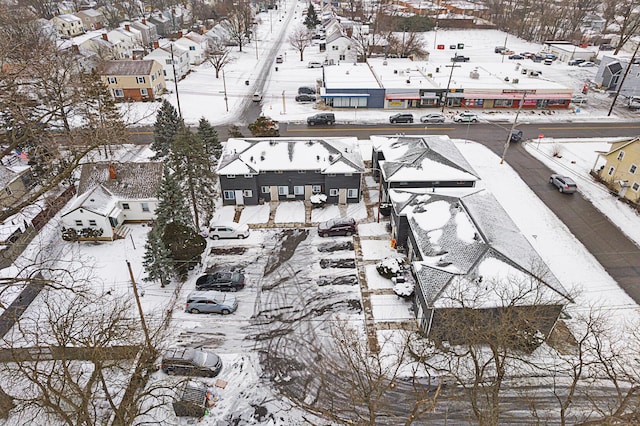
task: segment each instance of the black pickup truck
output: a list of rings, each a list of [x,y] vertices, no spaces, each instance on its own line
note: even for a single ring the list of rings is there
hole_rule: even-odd
[[[469,59],[471,58],[461,55],[455,55],[455,56],[451,58],[451,62],[469,62]]]

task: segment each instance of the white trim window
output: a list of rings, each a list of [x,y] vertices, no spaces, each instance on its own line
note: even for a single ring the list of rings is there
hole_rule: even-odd
[[[226,178],[231,179],[235,179],[236,177],[236,175],[230,174],[231,175],[227,175]]]
[[[223,198],[226,200],[234,200],[235,198],[235,191],[231,190],[224,190],[223,193]]]
[[[265,194],[270,193],[270,187],[268,186],[261,186],[261,193]]]
[[[357,198],[358,196],[358,189],[356,188],[350,188],[348,189],[347,190],[347,198]]]
[[[614,167],[610,167],[608,171],[608,175],[611,176],[613,175],[614,171]]]
[[[630,166],[629,173],[634,174],[637,170],[637,166],[634,164],[633,164]]]
[[[82,225],[83,227],[83,221],[81,220],[75,220],[75,226],[81,227]]]
[[[294,195],[304,195],[304,186],[294,186]]]
[[[339,190],[334,188],[331,188],[329,191],[329,196],[338,196],[339,194]]]
[[[617,160],[620,161],[623,159],[625,154],[624,151],[620,151],[617,157]]]
[[[114,96],[117,98],[122,98],[124,97],[124,93],[122,89],[114,89]]]
[[[137,76],[136,78],[136,82],[139,84],[143,84],[146,83],[146,78],[143,76]]]
[[[245,190],[247,189],[243,190],[243,197],[249,198],[253,197],[253,191],[251,190]]]
[[[117,78],[115,77],[108,77],[108,83],[111,84],[117,84]]]
[[[141,207],[143,212],[149,212],[150,210],[149,204],[147,203],[141,203]]]
[[[321,190],[321,185],[312,185],[312,192],[313,194],[317,194],[321,193],[322,189]]]
[[[288,186],[278,186],[278,195],[283,195],[285,196],[289,194],[289,190]]]
[[[93,227],[97,226],[97,221],[93,219],[89,219],[89,226],[93,226]]]
[[[636,192],[640,189],[640,184],[638,182],[634,182],[632,186],[632,190]]]
[[[148,89],[146,88],[141,88],[140,91],[141,95],[144,96],[148,96]]]

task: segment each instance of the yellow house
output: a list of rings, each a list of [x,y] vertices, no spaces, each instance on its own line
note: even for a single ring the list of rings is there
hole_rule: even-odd
[[[634,203],[640,202],[640,160],[640,136],[634,139],[612,143],[611,147],[607,153],[600,154],[607,162],[597,171],[602,181],[606,182],[611,190],[617,192],[618,196],[626,199]]]
[[[164,92],[166,85],[162,65],[158,62],[154,60],[110,60],[103,63],[100,67],[98,72],[102,80],[107,86],[117,101],[131,100],[136,101],[151,101]]]

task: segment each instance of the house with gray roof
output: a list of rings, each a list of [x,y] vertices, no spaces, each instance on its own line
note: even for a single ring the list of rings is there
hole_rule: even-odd
[[[123,101],[127,100],[140,101],[149,101],[153,100],[164,92],[166,88],[166,84],[162,65],[158,61],[152,60],[111,60],[102,62],[98,70],[98,73],[113,95],[116,101]]]
[[[155,211],[158,202],[157,193],[163,175],[163,164],[159,162],[117,163],[102,162],[98,163],[83,164],[76,197],[61,216],[63,227],[72,229],[79,233],[86,229],[102,231],[99,240],[113,240],[122,236],[119,232],[119,225],[128,222],[146,222],[155,218]]]
[[[224,205],[255,205],[263,202],[297,200],[310,200],[314,194],[323,194],[326,198],[326,202],[335,204],[358,203],[361,197],[361,177],[365,169],[355,136],[341,138],[276,138],[228,139],[217,168]]]
[[[571,296],[554,275],[495,198],[485,190],[465,189],[441,189],[419,194],[410,191],[392,190],[391,198],[397,205],[398,215],[395,238],[405,246],[416,283],[414,304],[419,329],[433,339],[458,344],[470,338],[463,330],[475,329],[474,338],[481,340],[491,336],[491,327],[504,326],[506,317],[514,335],[527,336],[527,344],[549,335],[556,323],[564,306],[572,301]],[[404,236],[397,233],[401,228],[407,232]]]

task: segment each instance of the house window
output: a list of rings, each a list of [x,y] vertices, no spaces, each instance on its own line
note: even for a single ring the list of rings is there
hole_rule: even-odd
[[[304,195],[304,186],[294,186],[294,194],[297,195]]]
[[[270,193],[270,187],[268,186],[261,186],[261,193],[266,194],[266,193]]]
[[[358,196],[358,189],[356,188],[352,188],[347,190],[347,198],[357,198]]]
[[[147,81],[146,80],[144,76],[140,77],[136,77],[136,82],[139,84],[143,84]]]
[[[148,212],[150,211],[149,204],[147,203],[141,203],[142,211],[144,212]]]
[[[254,192],[251,190],[243,190],[243,197],[245,197],[249,198],[253,196],[252,193]]]
[[[115,89],[114,91],[114,95],[116,98],[120,98],[124,97],[124,94],[122,89]]]
[[[254,176],[251,174],[245,174],[244,177],[247,178],[251,178]]]
[[[97,224],[96,220],[91,220],[90,218],[89,222],[89,226],[95,226],[93,227],[97,226]]]
[[[624,151],[620,151],[617,157],[617,160],[620,161],[624,158],[624,153],[625,155]]]
[[[345,173],[345,177],[350,177],[354,175],[351,173]]]
[[[306,172],[306,170],[298,170],[298,173],[301,174],[305,174]]]
[[[339,56],[339,60],[343,60],[342,61],[346,60],[346,55],[342,54],[340,55]]]
[[[234,200],[235,198],[235,192],[230,190],[227,190],[223,191],[223,198],[226,200]]]
[[[155,74],[153,75],[151,75],[151,80],[154,81],[156,80],[156,78]]]
[[[5,191],[7,194],[8,195],[12,195],[12,191],[11,190],[8,186],[7,188],[6,186]]]
[[[331,190],[330,188],[329,195],[332,196],[338,196],[339,190],[337,189],[332,188]]]
[[[315,194],[321,193],[321,185],[313,185],[312,188],[312,193]]]
[[[127,203],[123,203],[122,206],[123,210],[128,210],[130,209],[130,205]]]
[[[333,173],[327,175],[330,177],[334,177],[337,176]]]
[[[141,95],[146,97],[147,95],[148,97],[148,89],[146,88],[141,88],[140,91]]]
[[[275,171],[275,174],[283,174],[283,171],[282,170],[279,170]]]
[[[630,166],[629,173],[634,174],[635,174],[636,170],[637,170],[637,166],[634,164]]]
[[[608,171],[608,175],[611,176],[613,175],[614,171],[614,167],[610,167]]]
[[[639,184],[636,182],[634,182],[632,186],[633,191],[638,192],[638,191],[640,188],[640,184]]]
[[[229,179],[235,179],[236,175],[227,175],[226,177]]]
[[[189,50],[191,51],[195,51],[195,46],[189,46]]]
[[[349,44],[347,47],[347,50],[350,50],[351,48],[351,47]]]
[[[288,195],[288,187],[286,186],[278,186],[278,194],[281,195]]]
[[[83,221],[81,220],[75,220],[75,225],[79,227],[83,226]]]
[[[332,50],[337,51],[338,50],[338,46],[334,45],[333,47],[332,45]]]
[[[167,65],[171,65],[172,64],[171,59],[166,59],[165,62]]]
[[[117,84],[117,78],[115,77],[108,77],[108,83],[111,84]]]

